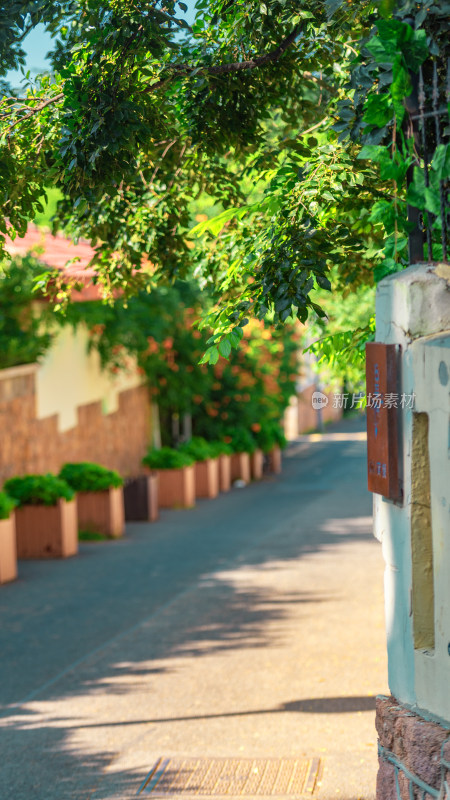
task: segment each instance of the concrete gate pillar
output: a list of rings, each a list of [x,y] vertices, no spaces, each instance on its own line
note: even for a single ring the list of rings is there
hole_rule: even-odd
[[[399,466],[402,500],[395,502],[374,494],[375,534],[382,544],[385,563],[385,597],[389,687],[393,697],[377,699],[377,727],[379,738],[379,771],[377,785],[377,800],[450,798],[450,610],[450,265],[418,265],[382,281],[378,287],[376,304],[377,342],[398,345],[399,374],[398,405]]]

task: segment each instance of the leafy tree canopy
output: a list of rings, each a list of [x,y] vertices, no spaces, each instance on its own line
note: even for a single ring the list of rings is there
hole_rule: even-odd
[[[199,260],[198,271],[215,284],[222,296],[246,284],[246,278],[257,274],[252,290],[246,289],[239,305],[232,308],[242,320],[245,304],[255,302],[258,314],[271,306],[282,319],[288,315],[292,302],[306,316],[312,285],[329,286],[325,273],[336,242],[347,236],[340,219],[336,220],[336,240],[328,242],[307,210],[302,222],[301,209],[323,183],[331,188],[321,213],[327,215],[336,191],[362,184],[362,171],[355,179],[348,163],[323,140],[308,135],[311,126],[319,131],[329,116],[326,105],[336,96],[356,41],[364,28],[364,14],[340,14],[339,23],[327,16],[325,3],[312,0],[299,4],[293,0],[242,1],[198,0],[192,27],[185,21],[186,4],[137,0],[80,0],[27,2],[16,0],[2,16],[0,35],[3,71],[24,61],[22,42],[27,30],[42,21],[56,40],[51,56],[52,73],[25,84],[25,92],[6,92],[0,107],[1,134],[1,185],[4,210],[11,232],[23,233],[28,221],[40,210],[47,186],[55,185],[62,193],[54,227],[64,226],[71,235],[88,237],[96,246],[96,265],[107,288],[138,283],[143,258],[152,264],[152,278],[159,281],[188,272],[197,261],[199,251],[187,242],[193,198],[205,194],[231,215],[248,200],[248,186],[270,184],[274,190],[261,203],[261,191],[254,191],[258,238],[253,260],[235,264],[227,248],[220,259],[210,252]],[[293,194],[292,208],[285,208],[281,197],[287,190]],[[245,224],[250,232],[255,227],[251,212],[245,210]]]
[[[205,358],[215,363],[222,348],[239,344],[239,331],[250,315],[278,322],[324,312],[314,292],[331,288],[328,271],[334,264],[338,287],[372,283],[373,262],[382,261],[380,276],[401,266],[406,235],[403,180],[414,156],[406,139],[397,144],[406,99],[411,91],[409,71],[418,69],[439,39],[445,40],[446,2],[304,0],[197,0],[193,25],[187,22],[184,2],[145,0],[13,0],[3,14],[0,29],[3,74],[23,61],[22,41],[29,28],[42,21],[53,35],[52,72],[25,86],[24,92],[6,91],[0,106],[0,185],[6,219],[0,232],[23,233],[28,221],[41,210],[47,186],[55,186],[62,194],[54,225],[94,242],[97,273],[108,293],[119,287],[131,292],[141,283],[160,283],[193,274],[213,288],[220,303],[205,320],[215,331]],[[192,228],[193,199],[206,196],[222,213]],[[446,152],[440,155],[440,175],[446,175]],[[378,255],[387,240],[383,259]]]

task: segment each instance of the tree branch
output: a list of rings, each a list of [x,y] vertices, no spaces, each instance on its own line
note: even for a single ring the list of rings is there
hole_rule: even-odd
[[[31,110],[26,114],[15,121],[10,127],[9,132],[15,127],[22,122],[38,113],[46,107],[64,98],[64,93],[62,92],[46,100],[38,106]]]
[[[293,30],[274,50],[255,58],[240,62],[227,63],[208,67],[197,67],[185,65],[172,65],[167,68],[174,73],[171,77],[182,74],[188,75],[195,71],[199,74],[217,75],[235,73],[253,69],[278,60],[295,40],[300,31],[300,26],[296,26]],[[151,92],[155,91],[167,82],[171,78],[163,78],[150,86],[146,91]]]
[[[263,55],[246,61],[219,65],[210,67],[204,69],[210,74],[225,74],[233,72],[238,72],[259,67],[278,60],[281,56],[289,47],[294,42],[300,31],[300,26],[296,26],[290,34],[272,51]]]
[[[166,146],[162,154],[161,159],[162,160],[165,156],[171,147],[176,143],[177,139],[176,138],[172,140],[171,140]],[[153,182],[159,170],[161,164],[157,164],[150,180],[150,184],[153,184]]]

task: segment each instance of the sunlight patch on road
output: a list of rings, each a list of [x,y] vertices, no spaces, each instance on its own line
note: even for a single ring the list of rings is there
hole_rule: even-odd
[[[300,435],[294,440],[294,444],[298,443],[333,442],[367,441],[367,433],[364,431],[359,431],[357,432],[333,432],[304,434]]]
[[[330,519],[320,526],[320,530],[328,533],[339,534],[371,534],[373,530],[373,519],[370,515],[366,517],[350,517],[346,518]]]

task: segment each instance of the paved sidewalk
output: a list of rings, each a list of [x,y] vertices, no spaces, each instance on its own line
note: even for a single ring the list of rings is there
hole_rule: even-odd
[[[81,558],[61,563],[21,564],[22,581],[0,590],[2,666],[0,692],[4,702],[0,722],[0,798],[8,800],[116,800],[134,797],[154,762],[161,756],[236,757],[320,757],[324,769],[316,794],[318,798],[373,799],[376,773],[376,737],[374,727],[374,695],[387,691],[383,607],[383,568],[380,546],[371,535],[371,498],[365,490],[365,445],[360,436],[361,422],[353,420],[336,427],[321,439],[302,437],[285,458],[283,474],[211,501],[204,501],[192,512],[166,512],[156,525],[130,524],[126,541],[83,545]]]

